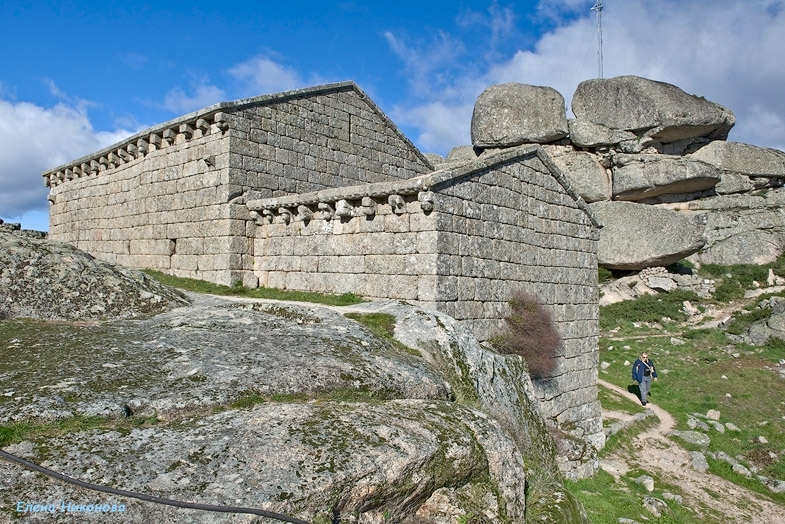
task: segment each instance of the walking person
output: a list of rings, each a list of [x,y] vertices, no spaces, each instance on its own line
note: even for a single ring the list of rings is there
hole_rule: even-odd
[[[647,397],[651,387],[652,380],[657,380],[657,373],[654,363],[648,357],[647,353],[643,352],[638,360],[636,360],[632,368],[632,380],[639,384],[641,404],[645,406],[648,402]]]

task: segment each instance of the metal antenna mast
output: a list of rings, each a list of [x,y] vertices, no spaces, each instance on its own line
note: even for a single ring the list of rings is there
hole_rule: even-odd
[[[603,78],[603,61],[602,38],[602,17],[601,15],[603,7],[604,7],[601,0],[596,0],[595,5],[590,9],[597,12],[597,23],[598,45],[598,68],[599,78]]]

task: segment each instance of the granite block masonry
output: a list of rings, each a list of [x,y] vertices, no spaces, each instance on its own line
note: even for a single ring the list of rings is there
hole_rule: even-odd
[[[43,174],[50,191],[50,238],[73,244],[100,259],[136,268],[153,268],[170,274],[230,285],[241,280],[245,285],[334,293],[352,292],[368,298],[400,299],[450,314],[483,341],[502,329],[510,296],[520,288],[536,295],[550,308],[564,342],[556,372],[535,384],[545,418],[598,449],[604,444],[596,384],[598,360],[597,246],[599,225],[588,207],[539,144],[512,147],[436,171],[428,160],[354,83],[346,82],[215,105],[137,134],[115,145]]]

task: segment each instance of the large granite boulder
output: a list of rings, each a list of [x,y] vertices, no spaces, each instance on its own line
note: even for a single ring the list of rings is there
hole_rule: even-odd
[[[619,144],[623,142],[638,141],[638,136],[631,132],[612,128],[583,119],[571,119],[568,123],[569,134],[571,143],[578,147],[594,148]]]
[[[701,251],[696,257],[698,262],[723,265],[748,264],[761,265],[773,262],[785,251],[785,234],[759,230],[749,230],[714,242],[708,247]]]
[[[492,85],[481,93],[475,104],[471,124],[472,145],[479,148],[490,148],[509,147],[526,143],[547,143],[567,136],[568,130],[565,101],[562,95],[552,88],[513,83]]]
[[[598,246],[598,264],[609,269],[630,270],[638,270],[648,267],[665,266],[678,261],[700,250],[705,244],[704,232],[706,216],[697,214],[687,214],[635,202],[614,202],[595,202],[588,205],[602,225]]]
[[[608,79],[592,79],[580,83],[573,97],[572,110],[578,120],[585,120],[614,129],[630,131],[639,136],[650,137],[662,143],[673,142],[694,137],[706,137],[724,140],[735,123],[735,116],[727,108],[693,95],[689,95],[674,85],[634,76],[622,76]]]
[[[785,152],[774,149],[755,146],[742,143],[718,140],[711,142],[689,155],[690,158],[711,164],[721,171],[736,173],[752,177],[785,177]]]
[[[723,265],[746,264],[764,264],[772,262],[785,251],[785,188],[769,190],[760,196],[739,194],[710,197],[681,204],[679,207],[695,212],[707,212],[707,223],[705,233],[707,242],[703,249],[693,257],[701,263],[713,263]]]
[[[720,172],[714,167],[706,163],[674,156],[662,155],[629,155],[622,154],[613,156],[613,199],[633,201],[656,197],[665,194],[679,194],[692,193],[712,188],[721,180]]]
[[[130,318],[158,313],[187,303],[183,295],[177,290],[167,287],[140,271],[112,265],[95,259],[90,255],[67,244],[0,231],[0,319],[20,317],[49,320],[88,320]]]
[[[611,199],[611,181],[606,169],[599,162],[597,156],[587,152],[577,151],[559,146],[544,146],[554,163],[568,179],[571,185],[587,203]]]

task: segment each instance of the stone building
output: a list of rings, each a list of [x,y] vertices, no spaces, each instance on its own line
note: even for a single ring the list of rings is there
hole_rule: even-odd
[[[598,449],[604,444],[596,386],[598,359],[597,255],[598,225],[588,207],[539,145],[523,145],[481,155],[473,160],[434,167],[354,83],[340,83],[216,105],[143,131],[111,147],[43,174],[50,191],[50,238],[72,244],[107,261],[225,284],[241,281],[247,285],[336,293],[353,292],[368,298],[402,299],[450,314],[485,341],[501,328],[511,294],[520,288],[534,294],[550,307],[565,344],[555,375],[536,384],[545,417]]]

